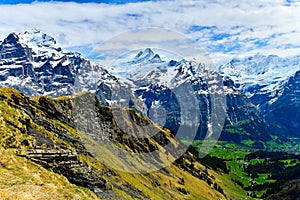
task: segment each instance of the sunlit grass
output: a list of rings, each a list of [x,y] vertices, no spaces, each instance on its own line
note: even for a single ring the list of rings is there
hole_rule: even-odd
[[[47,170],[43,168],[38,165],[33,163],[27,159],[15,156],[15,152],[11,149],[5,150],[1,149],[0,152],[0,199],[18,199],[22,200],[27,199],[41,199],[45,200],[56,199],[76,199],[80,200],[83,199],[87,200],[98,199],[92,192],[85,188],[79,187],[68,182],[66,178],[53,172]]]

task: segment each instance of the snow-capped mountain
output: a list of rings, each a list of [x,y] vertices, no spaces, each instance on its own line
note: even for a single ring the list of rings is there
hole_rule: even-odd
[[[98,98],[101,104],[114,106],[131,107],[143,113],[161,125],[177,132],[185,132],[183,136],[202,138],[209,136],[217,138],[225,121],[225,128],[220,138],[227,140],[233,140],[238,142],[248,138],[255,140],[259,139],[264,141],[270,139],[268,126],[250,101],[233,86],[232,80],[223,77],[208,68],[205,64],[184,60],[163,60],[164,56],[155,53],[149,48],[137,53],[133,59],[125,62],[120,62],[111,67],[97,65],[82,57],[79,53],[71,52],[64,52],[56,43],[55,39],[39,31],[28,31],[22,34],[12,33],[0,43],[0,87],[10,87],[15,88],[25,93],[29,96],[44,95],[54,97],[64,95],[70,95],[84,91],[94,92]],[[237,135],[231,132],[230,126],[238,126],[246,130],[245,134]]]
[[[154,54],[153,50],[149,48],[144,49],[146,50],[140,51],[138,52],[132,60],[130,55],[129,55],[122,60],[118,61],[111,66],[109,70],[111,73],[117,75],[117,76],[132,80],[140,79],[141,78],[147,74],[155,68],[157,68],[161,66],[165,66],[166,62],[161,59],[160,55],[156,54]]]
[[[138,52],[136,56],[131,60],[114,64],[108,71],[120,79],[127,83],[127,88],[121,90],[126,91],[130,91],[126,98],[119,98],[120,89],[115,95],[114,89],[110,89],[112,85],[103,84],[98,89],[97,93],[99,99],[109,99],[108,104],[114,103],[121,106],[137,108],[157,123],[177,132],[179,128],[185,127],[186,132],[196,130],[196,138],[203,138],[211,133],[211,127],[217,128],[223,126],[224,122],[226,126],[232,124],[248,119],[252,119],[244,126],[249,132],[247,136],[238,136],[224,131],[221,137],[224,139],[235,139],[239,141],[244,137],[257,138],[268,139],[267,133],[269,133],[268,126],[250,101],[238,90],[233,86],[233,82],[229,79],[224,78],[214,71],[210,70],[205,64],[193,61],[181,60],[178,61],[170,59],[166,61],[160,58],[165,57],[154,53],[149,47],[143,51]],[[136,99],[142,107],[136,106]],[[103,94],[110,94],[104,97]],[[255,129],[247,128],[251,126]],[[157,61],[153,62],[154,58]]]
[[[290,135],[296,135],[300,134],[300,118],[299,114],[300,110],[299,76],[300,70],[300,56],[298,56],[287,58],[283,58],[273,55],[265,56],[258,54],[257,55],[241,59],[234,59],[229,62],[219,67],[220,72],[224,75],[229,77],[234,80],[237,86],[251,99],[254,104],[258,106],[260,110],[270,124],[273,124],[277,131],[282,133],[286,133]]]
[[[70,95],[82,91],[95,91],[98,80],[100,79],[109,81],[114,79],[114,77],[110,76],[105,69],[98,65],[94,65],[89,61],[83,58],[80,54],[73,52],[63,52],[62,50],[57,44],[54,38],[36,30],[32,30],[21,34],[12,33],[0,43],[0,87],[12,87],[24,92],[29,96],[45,95],[54,97],[64,95]]]
[[[219,71],[223,74],[229,77],[234,80],[237,85],[246,92],[247,96],[251,97],[256,94],[254,86],[260,86],[259,93],[273,93],[281,89],[284,84],[288,81],[289,77],[293,76],[296,72],[300,70],[300,56],[289,58],[281,58],[277,56],[273,55],[265,56],[258,54],[242,59],[234,59],[227,63],[223,65],[219,66]]]
[[[161,63],[162,61],[159,55],[158,54],[154,54],[154,52],[149,48],[145,49],[144,51],[140,51],[131,62],[133,64],[140,64],[157,63]]]

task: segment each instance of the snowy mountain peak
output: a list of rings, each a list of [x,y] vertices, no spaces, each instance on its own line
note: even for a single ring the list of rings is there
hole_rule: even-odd
[[[138,64],[153,63],[157,63],[164,62],[160,59],[162,58],[157,54],[154,53],[152,49],[148,48],[147,48],[144,50],[139,52],[130,63],[133,64]]]
[[[10,33],[6,39],[4,39],[3,44],[16,44],[19,40],[19,39],[18,35],[14,33]]]
[[[154,53],[150,48],[146,48],[144,51],[140,51],[136,56],[134,59],[140,59],[145,57],[149,57],[154,55]]]
[[[60,49],[59,48],[55,39],[52,37],[38,30],[29,30],[31,31],[26,31],[22,34],[19,34],[19,35],[21,42],[26,44],[31,47],[47,48],[58,49]]]
[[[20,57],[25,56],[27,61],[31,61],[38,57],[37,60],[45,60],[40,58],[44,56],[46,60],[48,57],[52,57],[52,55],[56,55],[56,57],[60,57],[64,56],[61,48],[57,44],[54,38],[40,31],[36,30],[32,30],[30,31],[26,31],[23,33],[10,33],[0,44],[0,58],[5,59],[4,62],[11,63],[15,62],[15,59],[22,61],[24,61],[24,58],[20,59]]]
[[[159,54],[154,53],[149,47],[136,55],[132,61],[121,62],[116,64],[110,68],[110,72],[118,77],[121,77],[132,81],[141,83],[144,82],[152,82],[154,79],[158,85],[167,85],[171,87],[174,83],[182,82],[188,79],[196,79],[202,76],[206,69],[206,65],[193,60],[189,61],[184,59],[178,60],[173,60],[179,58],[166,57],[162,51],[163,58],[170,61],[164,61]],[[169,56],[171,54],[166,54]]]
[[[0,59],[6,59],[1,61],[0,65],[4,64],[7,65],[13,63],[20,65],[23,65],[27,62],[35,61],[36,63],[45,61],[49,58],[60,58],[65,55],[62,50],[57,44],[54,38],[40,31],[36,30],[32,30],[30,31],[26,31],[23,33],[17,33],[19,34],[13,33],[9,34],[0,44]],[[39,66],[43,63],[39,63],[38,66]]]
[[[288,81],[300,70],[300,56],[296,56],[287,58],[282,58],[278,56],[274,55],[266,55],[256,54],[256,55],[244,58],[245,59],[234,59],[227,63],[222,65],[218,67],[220,73],[233,79],[236,84],[256,105],[260,106],[262,113],[266,113],[266,105],[270,105],[277,101],[278,99],[284,92],[289,85]]]
[[[283,58],[273,55],[268,55],[268,56],[257,54],[256,55],[244,58],[245,59],[234,59],[227,63],[219,66],[219,70],[223,75],[231,77],[236,83],[246,85],[252,85],[256,84],[261,85],[268,85],[269,89],[273,88],[278,88],[278,84],[286,80],[300,69],[300,57],[298,56],[287,58]],[[270,87],[273,85],[275,87]]]
[[[55,97],[56,96],[69,95],[75,92],[89,91],[93,92],[96,91],[97,83],[99,80],[108,82],[114,79],[107,71],[100,66],[93,63],[85,59],[78,53],[62,51],[60,47],[58,47],[54,38],[38,30],[33,30],[18,34],[14,33],[9,34],[7,38],[0,42],[0,87],[8,87],[15,88],[25,93],[29,96],[35,96],[46,95]]]
[[[164,62],[160,59],[162,58],[157,54],[155,54],[154,57],[149,60],[151,63],[159,63]]]
[[[219,70],[227,75],[234,76],[244,76],[261,75],[269,72],[275,69],[287,67],[286,62],[286,60],[275,55],[267,55],[255,54],[257,55],[247,57],[243,59],[232,59],[230,62],[220,66]]]

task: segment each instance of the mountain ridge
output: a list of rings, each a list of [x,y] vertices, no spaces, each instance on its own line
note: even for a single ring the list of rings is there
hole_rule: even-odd
[[[231,188],[240,189],[227,175],[228,171],[226,160],[207,157],[205,162],[199,158],[198,152],[191,148],[181,155],[181,150],[187,148],[182,142],[188,143],[198,138],[209,145],[220,139],[247,149],[256,150],[265,149],[270,142],[274,142],[273,129],[276,124],[280,126],[276,131],[291,126],[297,130],[298,124],[293,117],[298,116],[294,106],[298,103],[300,73],[293,74],[285,83],[278,99],[265,107],[261,104],[252,104],[261,101],[266,101],[260,93],[265,86],[259,87],[257,93],[249,98],[241,91],[243,82],[235,84],[231,78],[221,75],[203,63],[184,60],[175,60],[163,61],[162,57],[149,48],[137,53],[135,62],[127,61],[127,66],[117,63],[127,73],[111,73],[107,66],[96,65],[75,52],[65,52],[59,48],[53,38],[37,31],[37,33],[11,34],[0,45],[0,87],[12,87],[24,92],[24,94],[12,89],[0,88],[0,109],[1,113],[0,124],[0,148],[12,150],[28,161],[67,178],[70,183],[87,188],[101,198],[108,199],[170,199],[195,199],[204,198],[219,199],[244,197],[248,195],[225,189]],[[254,76],[266,76],[279,58],[275,56],[268,56],[270,60],[262,63],[272,63],[271,67],[266,66],[257,72]],[[260,55],[256,55],[246,62],[256,63],[256,59],[265,59]],[[206,162],[217,162],[221,168],[211,168]],[[242,69],[249,75],[255,73],[244,65]],[[283,114],[286,110],[295,114],[289,118]],[[266,110],[276,115],[267,115],[257,108]],[[127,173],[133,169],[141,169],[141,173]],[[225,67],[232,67],[234,63],[241,64],[238,60]],[[150,166],[146,164],[149,159],[153,161]],[[160,168],[167,162],[168,166]],[[158,168],[155,172],[148,170]]]
[[[116,170],[112,165],[107,165],[94,153],[94,149],[87,148],[83,140],[94,138],[92,143],[107,140],[97,136],[98,129],[90,130],[83,129],[89,124],[81,120],[75,121],[85,116],[84,112],[78,116],[78,107],[89,113],[86,102],[95,103],[95,111],[100,119],[99,123],[106,134],[100,134],[103,138],[113,139],[116,145],[130,152],[147,152],[157,148],[164,148],[163,144],[170,143],[179,146],[183,145],[178,141],[172,140],[172,133],[165,129],[159,128],[160,132],[159,137],[141,139],[135,140],[129,137],[113,123],[111,110],[116,108],[99,106],[94,95],[88,93],[84,93],[75,97],[62,97],[54,99],[47,97],[37,97],[29,98],[15,90],[2,88],[0,97],[1,113],[6,113],[1,121],[0,127],[2,132],[0,136],[1,148],[19,150],[17,154],[41,166],[46,169],[62,175],[67,178],[69,182],[89,189],[95,193],[98,197],[106,199],[114,199],[141,198],[146,199],[181,198],[195,199],[208,197],[220,199],[225,199],[224,192],[219,192],[213,188],[213,183],[219,187],[220,182],[216,182],[199,161],[195,155],[188,151],[176,163],[168,165],[158,171],[138,174],[125,172],[121,170]],[[151,122],[147,118],[140,116],[132,111],[137,121]],[[115,160],[118,156],[108,152],[105,158]],[[129,164],[139,164],[127,159]],[[80,123],[75,126],[79,129],[74,129],[74,123]],[[121,108],[122,113],[127,110]],[[11,143],[12,137],[15,142]],[[200,185],[195,187],[195,183]]]
[[[289,136],[295,136],[299,137],[300,125],[299,127],[300,122],[297,114],[299,111],[299,102],[300,96],[298,92],[299,88],[298,79],[300,68],[300,56],[296,56],[288,58],[283,58],[273,55],[266,56],[258,54],[257,55],[241,59],[235,59],[226,64],[219,66],[219,70],[222,74],[227,76],[234,80],[237,87],[243,91],[259,109],[265,118],[273,127],[277,133],[277,134]],[[285,110],[293,111],[295,117],[290,117]]]
[[[91,91],[96,89],[96,85],[99,79],[109,81],[113,78],[104,68],[85,59],[78,53],[72,52],[63,52],[61,48],[57,46],[56,42],[53,37],[47,35],[39,31],[34,30],[33,32],[26,31],[25,33],[21,34],[11,33],[0,45],[0,57],[2,58],[0,64],[0,86],[5,87],[12,87],[24,92],[30,96],[37,96],[46,95],[54,97],[55,96],[70,95],[76,93],[76,92]]]
[[[143,110],[144,114],[162,125],[174,130],[178,125],[180,120],[181,125],[187,123],[200,124],[196,132],[196,138],[204,138],[209,132],[210,123],[215,123],[214,127],[219,127],[224,124],[229,127],[244,120],[248,121],[242,129],[247,128],[246,134],[238,136],[226,131],[222,131],[221,139],[226,139],[241,138],[237,140],[243,140],[242,138],[250,136],[254,140],[256,136],[260,140],[265,141],[272,138],[267,136],[262,136],[272,133],[265,121],[256,110],[254,105],[236,88],[231,80],[225,77],[220,76],[217,72],[212,70],[203,63],[199,63],[194,61],[189,61],[182,59],[181,61],[170,60],[170,61],[161,63],[138,65],[130,64],[130,69],[120,73],[111,71],[115,76],[130,80],[129,86],[138,99],[142,101],[145,106],[141,109],[137,107],[138,110]],[[181,103],[190,102],[194,110],[193,113],[201,112],[202,118],[197,121],[197,117],[180,116],[183,112],[188,113],[189,111],[180,110],[180,98],[187,98]],[[209,121],[209,115],[213,108],[215,112],[219,112],[219,118],[214,118],[215,122]],[[103,93],[103,88],[98,90],[97,94],[109,93],[106,90],[113,86],[108,86]],[[210,104],[210,98],[214,98],[219,99],[214,106]],[[127,106],[129,106],[131,97],[121,98],[127,100]],[[163,124],[164,118],[167,115],[172,116]],[[152,49],[145,49],[144,52],[151,52],[155,55]],[[164,109],[165,115],[156,112],[160,112],[160,109]],[[255,126],[256,130],[248,127]],[[183,122],[180,117],[186,119]],[[116,101],[119,97],[115,95]],[[121,63],[119,67],[124,67]],[[113,88],[109,90],[113,93]],[[216,130],[215,135],[219,135]],[[100,97],[102,100],[106,97]],[[127,63],[132,63],[128,60]],[[119,105],[124,107],[124,104]],[[224,121],[221,121],[222,116]],[[186,89],[180,89],[181,87]]]
[[[251,103],[226,79],[210,69],[205,64],[187,60],[162,62],[147,62],[156,59],[160,61],[161,56],[155,53],[149,48],[137,54],[135,58],[146,57],[146,64],[127,64],[132,69],[119,78],[122,74],[111,74],[104,66],[96,65],[85,59],[79,53],[65,52],[56,48],[55,39],[37,31],[32,33],[14,34],[10,37],[26,38],[21,41],[29,41],[30,45],[23,43],[16,39],[12,39],[10,45],[1,43],[0,48],[2,57],[9,57],[0,65],[0,86],[16,88],[30,96],[39,96],[46,95],[52,97],[70,95],[85,91],[94,92],[102,105],[113,105],[133,108],[143,113],[161,125],[176,131],[182,125],[186,125],[191,130],[191,138],[195,131],[198,138],[213,135],[211,131],[212,123],[221,129],[223,116],[227,127],[236,124],[242,120],[249,122],[242,126],[247,129],[244,135],[237,136],[241,139],[245,137],[258,138],[265,141],[268,137],[262,135],[270,134],[269,126],[259,115]],[[199,115],[192,117],[188,114],[191,108],[184,108],[185,102],[189,99],[194,101],[195,110]],[[213,110],[223,113],[219,118],[215,117],[211,120],[210,115]],[[218,97],[218,105],[214,107],[210,98]],[[222,139],[235,137],[228,131]],[[167,111],[164,115],[157,113],[164,109]],[[213,137],[219,137],[219,129]],[[184,99],[180,108],[180,98]],[[35,43],[36,48],[29,47]],[[30,35],[38,34],[36,38]],[[122,69],[128,69],[121,64]],[[53,49],[49,43],[55,45]],[[254,121],[248,120],[250,118],[256,119]],[[255,130],[249,126],[256,126]],[[231,104],[226,104],[227,100]],[[181,106],[184,110],[180,111]],[[211,90],[216,87],[215,91]],[[33,49],[41,49],[36,51]],[[201,120],[199,118],[201,112]]]

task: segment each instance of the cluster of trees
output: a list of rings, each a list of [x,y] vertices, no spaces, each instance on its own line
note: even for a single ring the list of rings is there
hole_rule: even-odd
[[[261,151],[257,151],[250,154],[246,155],[245,159],[249,161],[249,160],[256,159],[267,159],[271,161],[276,161],[290,159],[296,159],[300,160],[300,155],[288,154],[290,153],[282,152],[277,152]]]
[[[200,159],[200,161],[201,163],[209,168],[210,168],[216,171],[221,171],[228,174],[229,172],[228,168],[227,168],[225,160],[223,159],[218,158],[213,156],[207,155],[205,157]]]
[[[244,171],[253,179],[258,177],[258,174],[273,174],[278,172],[284,171],[285,167],[283,162],[269,162],[266,160],[265,159],[263,163],[261,163],[251,164],[244,168]]]
[[[264,162],[258,162],[255,164],[251,164],[245,167],[244,166],[244,171],[253,178],[257,178],[259,174],[270,174],[268,179],[276,181],[274,182],[266,182],[262,184],[254,184],[244,189],[252,191],[258,191],[267,190],[263,197],[267,197],[268,195],[273,194],[281,190],[285,184],[293,180],[300,179],[300,164],[296,162],[300,161],[300,155],[296,155],[290,154],[283,152],[274,152],[258,151],[247,155],[245,158],[248,161],[255,159],[264,159]],[[290,160],[289,164],[293,163],[293,166],[285,166],[286,162],[282,162],[285,160]]]

